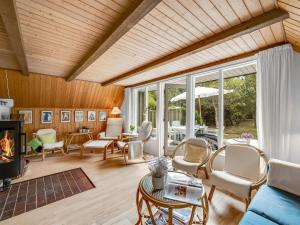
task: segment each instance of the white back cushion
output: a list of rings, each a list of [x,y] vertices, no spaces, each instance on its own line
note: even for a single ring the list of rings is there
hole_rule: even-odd
[[[267,179],[267,185],[275,187],[280,189],[297,195],[300,196],[300,165],[275,159],[271,159],[269,162],[269,171]]]
[[[143,124],[142,122],[139,132],[139,136],[138,134],[137,140],[143,141],[147,141],[145,140],[150,137],[152,130],[152,123],[148,121],[143,121]]]
[[[123,118],[108,118],[107,122],[106,133],[106,137],[115,137],[119,136],[122,132],[123,122]]]
[[[37,136],[47,134],[55,134],[56,137],[56,131],[55,130],[50,128],[51,129],[39,129],[37,132]]]
[[[260,156],[256,149],[253,147],[246,145],[230,145],[226,147],[225,152],[225,166],[224,170],[229,173],[238,176],[251,180],[255,181],[259,179],[260,173]]]

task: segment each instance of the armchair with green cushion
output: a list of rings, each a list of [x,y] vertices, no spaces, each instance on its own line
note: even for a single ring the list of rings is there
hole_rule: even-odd
[[[36,134],[37,138],[41,141],[43,145],[42,152],[42,159],[44,160],[48,151],[52,151],[53,153],[56,149],[57,150],[61,151],[62,154],[64,154],[64,148],[63,150],[64,144],[64,142],[62,141],[57,141],[56,135],[56,131],[53,129],[39,129]]]

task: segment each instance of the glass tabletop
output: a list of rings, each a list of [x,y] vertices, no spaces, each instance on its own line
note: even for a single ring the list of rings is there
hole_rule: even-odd
[[[144,176],[141,181],[141,187],[145,193],[149,197],[164,204],[168,204],[179,207],[185,207],[191,204],[187,203],[181,202],[165,198],[164,195],[164,190],[166,189],[159,190],[155,190],[152,184],[152,178],[151,174],[148,174]],[[176,172],[169,172],[169,174],[176,173],[174,174],[179,174],[183,176],[189,177],[191,177],[182,173]],[[204,188],[202,188],[203,190],[203,192],[205,192]],[[199,203],[201,206],[201,201]]]

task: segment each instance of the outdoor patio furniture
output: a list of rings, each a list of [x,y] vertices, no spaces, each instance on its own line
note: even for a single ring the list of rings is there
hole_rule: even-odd
[[[61,151],[61,152],[64,156],[64,142],[62,141],[57,141],[56,132],[56,130],[52,129],[39,129],[36,134],[36,135],[41,142],[43,143],[42,152],[42,160],[44,160],[48,151],[52,151],[52,153],[56,150]]]
[[[197,176],[199,170],[203,170],[207,179],[208,179],[208,175],[207,170],[205,166],[209,159],[211,153],[211,149],[209,144],[206,140],[197,138],[190,138],[180,143],[176,148],[173,154],[172,159],[172,164],[175,170],[181,170],[188,173],[189,174]]]
[[[267,163],[267,159],[264,152],[252,146],[244,144],[237,145],[229,145],[221,148],[213,154],[209,164],[211,172],[212,171],[210,180],[212,185],[209,196],[209,200],[211,200],[213,196],[214,191],[216,187],[222,189],[226,190],[239,197],[245,200],[246,208],[247,208],[251,200],[251,194],[253,190],[257,189],[266,181],[268,169]],[[214,160],[218,154],[225,151],[225,165],[223,170],[215,170],[213,166],[214,166]]]
[[[147,121],[144,121],[141,126],[139,132],[139,133],[136,139],[128,142],[118,141],[117,144],[118,148],[120,149],[123,156],[126,164],[128,164],[128,161],[133,160],[139,159],[143,159],[143,147],[144,145],[150,138],[153,130],[152,123]]]

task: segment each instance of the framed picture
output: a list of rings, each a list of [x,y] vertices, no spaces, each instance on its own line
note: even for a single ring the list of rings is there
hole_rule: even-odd
[[[83,122],[84,120],[84,115],[83,111],[75,111],[75,117],[74,115],[75,121],[76,122]]]
[[[96,121],[96,112],[94,111],[88,111],[88,121]]]
[[[49,123],[52,123],[53,121],[53,111],[41,111],[41,123],[45,124]]]
[[[70,116],[71,118],[71,111],[61,111],[61,123],[67,123],[71,121]]]
[[[19,115],[22,115],[22,119],[24,119],[24,124],[32,124],[33,120],[32,122],[32,110],[19,110]]]
[[[99,114],[99,121],[106,121],[106,112],[102,111],[100,111]]]

